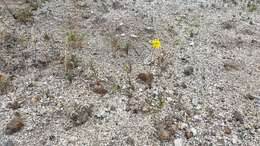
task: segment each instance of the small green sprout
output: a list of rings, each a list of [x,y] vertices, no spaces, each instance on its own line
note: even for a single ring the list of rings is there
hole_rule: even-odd
[[[71,83],[72,83],[73,77],[71,72],[66,72],[65,75],[65,79],[69,81]]]
[[[79,34],[74,31],[71,31],[67,33],[67,40],[69,47],[74,48],[74,49],[77,48],[83,48],[83,41],[86,35],[87,34]]]
[[[30,22],[34,21],[33,20],[33,16],[32,18],[33,14],[31,8],[26,8],[22,9],[18,9],[15,14],[16,20],[23,23]]]
[[[257,8],[256,4],[248,4],[248,7],[247,5],[249,12],[253,12],[257,10]]]
[[[9,84],[9,79],[4,75],[0,73],[0,95],[6,92],[8,87],[10,83]]]
[[[119,85],[115,84],[113,84],[112,87],[112,93],[115,93],[121,90],[121,87]]]

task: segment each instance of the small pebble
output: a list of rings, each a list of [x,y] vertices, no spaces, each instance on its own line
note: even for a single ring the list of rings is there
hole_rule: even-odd
[[[101,96],[105,96],[103,95],[107,94],[108,91],[106,90],[102,84],[101,84],[98,80],[94,86],[93,92],[94,92],[101,95]]]
[[[189,126],[185,123],[180,123],[179,125],[178,123],[178,128],[181,130],[183,130],[187,128]]]
[[[183,73],[185,74],[183,75],[189,76],[193,74],[194,70],[192,66],[189,66],[185,68]]]
[[[93,110],[93,105],[88,105],[90,106],[84,105],[80,105],[75,103],[68,107],[66,114],[67,116],[70,120],[74,126],[78,126],[83,124],[87,121],[88,121],[91,116],[92,116]]]
[[[185,136],[188,140],[189,139],[194,136],[193,135],[193,134],[191,130],[186,130],[185,132]]]
[[[3,81],[7,79],[6,75],[5,74],[0,72],[0,81]]]
[[[148,87],[151,88],[152,82],[154,78],[152,73],[148,72],[149,73],[142,73],[138,74],[136,79],[141,81],[146,84],[150,86]]]
[[[133,138],[129,137],[128,137],[126,141],[127,144],[131,146],[134,146],[135,144],[135,142]]]
[[[238,111],[234,111],[233,114],[233,118],[235,121],[239,121],[242,125],[244,122],[243,115],[239,112]]]
[[[22,128],[23,126],[24,128],[24,124],[23,121],[18,117],[16,117],[12,119],[7,125],[5,130],[5,134],[7,135],[11,135],[21,130]]]
[[[224,129],[224,133],[229,135],[230,134],[232,133],[231,129],[229,127],[225,127]]]
[[[41,98],[38,96],[33,96],[31,99],[32,103],[34,104],[38,102],[38,100],[39,102]]]
[[[159,139],[162,141],[168,141],[170,138],[170,132],[168,130],[162,129],[159,131]]]

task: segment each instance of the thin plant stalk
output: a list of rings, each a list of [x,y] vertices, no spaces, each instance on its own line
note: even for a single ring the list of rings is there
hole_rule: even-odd
[[[8,6],[6,2],[4,1],[6,0],[2,0],[2,1],[4,4],[9,13],[11,14],[14,19],[17,19],[15,15],[12,11]]]

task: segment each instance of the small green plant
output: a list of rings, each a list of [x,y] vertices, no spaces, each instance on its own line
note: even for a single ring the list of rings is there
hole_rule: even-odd
[[[115,84],[113,84],[112,87],[112,93],[115,93],[121,90],[121,87],[119,85]]]
[[[90,69],[92,73],[91,77],[92,77],[96,80],[98,80],[98,70],[97,70],[93,61],[90,61],[89,65],[89,69]]]
[[[27,47],[30,40],[31,39],[29,35],[23,34],[19,36],[18,39],[19,44],[24,47]]]
[[[75,31],[71,31],[67,33],[67,42],[69,47],[74,49],[79,48],[83,48],[83,41],[86,35],[87,34],[81,34],[75,32]]]
[[[2,42],[6,42],[10,36],[10,34],[8,32],[4,31],[0,31],[0,41]]]
[[[248,4],[247,8],[248,6],[248,10],[249,12],[253,12],[257,10],[257,8],[256,4]]]
[[[72,73],[73,69],[77,67],[79,63],[79,61],[76,57],[76,56],[72,54],[69,50],[65,50],[65,54],[63,62],[64,63],[65,75],[65,79],[70,80],[68,81],[72,82],[73,77]]]
[[[67,80],[71,83],[72,83],[73,77],[72,73],[70,72],[66,72],[65,75],[65,80]]]
[[[69,72],[78,66],[79,62],[79,61],[76,56],[72,54],[65,51],[66,52],[64,58],[64,62],[65,72]]]
[[[18,9],[15,14],[14,14],[17,21],[24,23],[28,22],[32,22],[33,21],[33,17],[31,16],[33,16],[32,9],[29,7],[22,9]]]
[[[135,90],[134,86],[131,81],[131,79],[132,65],[129,63],[128,63],[124,65],[124,71],[126,72],[127,82],[129,86],[129,89],[134,90]]]
[[[16,19],[16,17],[12,10],[9,8],[5,0],[2,0],[3,3],[8,12],[11,14],[14,19]]]
[[[9,79],[4,75],[0,73],[0,95],[6,93],[7,91],[7,89],[9,85]]]
[[[180,45],[181,45],[182,41],[180,38],[175,38],[173,41],[173,46],[174,48]]]
[[[166,103],[165,104],[165,99],[160,96],[151,96],[153,97],[148,97],[146,100],[146,104],[147,104],[149,109],[148,110],[148,111],[155,112],[160,110],[163,109]]]

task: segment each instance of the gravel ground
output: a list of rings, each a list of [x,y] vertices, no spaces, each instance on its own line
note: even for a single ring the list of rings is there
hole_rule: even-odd
[[[123,145],[136,146],[154,146],[229,145],[256,146],[260,144],[260,7],[260,1],[243,2],[231,0],[208,2],[204,0],[139,0],[53,0],[25,1],[6,0],[8,6],[15,17],[12,16],[1,0],[0,3],[0,130],[0,146],[119,146]],[[161,49],[152,49],[150,41],[158,37],[161,41]],[[20,10],[28,10],[33,13],[26,13]]]

